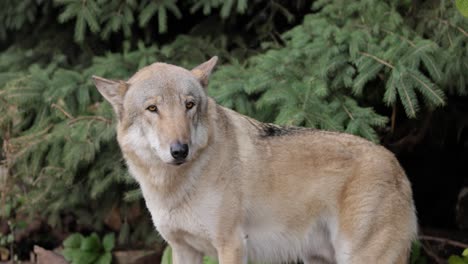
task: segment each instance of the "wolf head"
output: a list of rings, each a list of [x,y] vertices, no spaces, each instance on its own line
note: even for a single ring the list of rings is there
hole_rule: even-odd
[[[93,76],[94,83],[99,91],[112,106],[118,118],[117,134],[119,143],[123,151],[135,154],[139,159],[150,164],[157,159],[167,164],[180,165],[193,159],[199,150],[205,147],[208,142],[208,122],[206,113],[208,109],[208,100],[205,89],[208,83],[208,79],[217,61],[217,57],[213,57],[190,71],[180,67],[163,63],[155,63],[140,70],[127,81],[115,81]]]

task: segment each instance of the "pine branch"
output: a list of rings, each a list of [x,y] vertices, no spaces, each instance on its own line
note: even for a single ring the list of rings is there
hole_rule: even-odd
[[[370,54],[366,52],[361,52],[363,51],[359,52],[361,54],[367,57],[369,57],[388,67],[392,69],[394,69],[394,67],[391,63],[377,57],[377,56]]]
[[[465,37],[468,37],[468,32],[466,31],[462,28],[453,24],[446,20],[442,19],[438,17],[436,18],[439,22],[452,27],[456,29],[462,33]]]
[[[345,111],[348,115],[351,120],[354,120],[354,118],[352,114],[344,104],[342,106]]]
[[[109,124],[113,123],[112,122],[112,120],[105,118],[101,116],[79,116],[81,117],[73,118],[67,123],[70,125],[74,124],[74,123],[86,120],[95,120],[100,121]]]
[[[414,105],[413,107],[413,102],[410,96],[409,95],[408,89],[409,89],[405,84],[403,80],[403,78],[400,79],[400,84],[399,88],[403,91],[405,96],[404,97],[405,100],[402,100],[405,107],[405,111],[406,109],[408,114],[411,118],[416,116],[416,111]],[[409,113],[408,113],[408,109],[409,109]]]
[[[428,83],[423,82],[420,78],[413,73],[414,72],[409,71],[409,75],[415,79],[419,83],[430,93],[438,100],[440,105],[444,105],[445,103],[445,101],[441,96],[434,92],[434,90],[430,88],[427,84]]]
[[[66,117],[70,119],[74,119],[74,118],[71,114],[66,111],[65,110],[64,108],[54,103],[50,106],[53,108],[57,108],[56,109],[60,110],[60,112],[62,112]]]
[[[415,47],[415,46],[414,42],[407,38],[403,37],[403,36],[392,31],[388,30],[384,28],[381,28],[382,31],[389,34],[397,36],[397,37],[406,42],[412,46]],[[369,26],[361,24],[359,24],[355,27],[367,29],[365,30],[369,32],[372,30]]]

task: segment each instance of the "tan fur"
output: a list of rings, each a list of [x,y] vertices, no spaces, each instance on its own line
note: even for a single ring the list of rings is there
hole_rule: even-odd
[[[404,172],[393,155],[382,147],[352,135],[299,128],[284,129],[270,124],[264,124],[218,105],[205,94],[204,87],[216,62],[215,58],[190,71],[169,64],[157,63],[140,70],[129,80],[127,92],[119,98],[114,90],[119,88],[119,83],[95,77],[95,83],[101,93],[111,102],[120,118],[117,129],[119,143],[131,173],[139,183],[157,229],[174,249],[174,264],[202,263],[202,256],[206,254],[218,257],[222,264],[241,264],[248,260],[274,263],[301,260],[305,263],[406,263],[410,247],[417,230],[416,219],[410,184]],[[188,143],[190,149],[186,162],[181,165],[173,164],[168,146],[174,142]],[[146,110],[147,104],[158,105],[158,114]],[[187,110],[185,106],[188,99],[196,102],[193,110]]]

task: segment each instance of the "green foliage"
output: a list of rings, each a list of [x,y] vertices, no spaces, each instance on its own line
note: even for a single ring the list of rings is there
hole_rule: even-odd
[[[448,262],[450,264],[468,264],[468,249],[465,249],[460,256],[453,255],[449,257]]]
[[[164,250],[163,255],[161,260],[161,264],[172,264],[172,250],[169,246]]]
[[[101,242],[98,235],[94,233],[86,237],[81,234],[77,233],[71,235],[66,239],[63,242],[64,249],[63,249],[62,253],[66,260],[74,264],[89,264],[93,263],[100,264],[110,264],[112,260],[112,251],[115,245],[115,235],[112,233],[105,235]]]
[[[162,259],[161,260],[161,264],[173,264],[172,251],[171,247],[167,246],[163,253]],[[218,264],[218,261],[210,257],[205,256],[203,259],[203,264]]]
[[[75,40],[79,42],[83,42],[87,27],[92,31],[90,32],[96,33],[100,30],[100,26],[98,22],[97,17],[100,12],[100,8],[95,0],[90,0],[84,1],[74,0],[58,0],[54,3],[61,4],[66,4],[66,7],[63,11],[58,18],[59,22],[63,23],[68,21],[73,18],[75,18]]]
[[[413,241],[412,247],[410,259],[410,264],[425,264],[427,263],[427,259],[426,256],[423,255],[423,249],[420,241],[415,241],[414,243]]]
[[[10,126],[12,132],[28,128],[25,133],[10,141],[12,149],[19,150],[11,157],[15,168],[15,176],[20,178],[32,188],[31,195],[35,196],[35,203],[31,206],[36,206],[43,203],[47,204],[47,209],[42,213],[50,213],[49,220],[53,223],[57,218],[63,208],[78,206],[86,203],[101,196],[104,189],[111,188],[101,206],[113,206],[112,202],[118,197],[118,191],[129,185],[123,164],[108,163],[109,160],[117,161],[121,159],[116,145],[110,143],[114,141],[115,134],[112,130],[112,111],[104,105],[89,106],[98,96],[85,76],[70,70],[59,68],[55,62],[44,69],[37,65],[32,65],[25,74],[9,83],[4,91],[3,98],[8,103],[2,106],[6,109],[13,109],[16,115],[16,123]],[[85,188],[91,192],[84,194],[81,188]],[[110,152],[102,154],[102,147]],[[89,166],[91,162],[95,162],[95,166]]]
[[[98,231],[102,230],[104,221],[113,208],[117,208],[122,219],[133,217],[130,208],[137,206],[144,207],[141,194],[133,179],[129,176],[115,138],[115,123],[113,111],[108,103],[104,102],[92,83],[90,78],[93,74],[117,79],[128,77],[139,68],[158,60],[178,63],[190,68],[213,54],[224,54],[215,44],[204,45],[203,49],[192,50],[186,48],[195,45],[201,46],[206,40],[181,36],[170,45],[159,48],[155,45],[147,46],[140,43],[135,50],[126,49],[121,53],[109,53],[100,57],[94,57],[91,65],[84,68],[80,66],[73,68],[63,66],[63,56],[57,56],[46,66],[32,64],[23,71],[7,71],[9,65],[19,63],[22,59],[17,57],[18,62],[8,59],[17,50],[11,50],[0,55],[7,59],[0,61],[0,68],[5,69],[5,73],[0,75],[3,85],[0,95],[1,104],[0,109],[5,115],[0,118],[0,137],[14,135],[8,142],[9,157],[14,177],[22,182],[28,193],[24,207],[32,213],[38,212],[47,219],[49,224],[56,228],[61,228],[60,215],[67,212],[76,215],[79,225],[86,226]],[[138,216],[140,223],[133,229],[125,222],[119,236],[119,242],[124,243],[152,242],[158,239],[146,212]]]
[[[299,125],[350,132],[378,142],[378,137],[375,129],[385,126],[388,119],[376,113],[368,105],[384,104],[393,108],[402,106],[408,118],[415,118],[422,107],[430,111],[446,104],[446,94],[465,94],[467,90],[465,83],[466,61],[467,57],[466,38],[457,24],[466,26],[466,21],[454,12],[453,6],[444,8],[440,16],[451,26],[442,28],[446,34],[453,34],[451,45],[438,37],[439,32],[432,31],[432,18],[423,16],[415,29],[408,25],[397,4],[390,4],[384,1],[359,1],[351,3],[342,1],[316,1],[312,7],[318,12],[306,16],[303,23],[282,35],[285,45],[278,47],[271,43],[265,46],[272,47],[264,53],[250,57],[245,64],[235,64],[219,69],[212,84],[212,93],[218,101],[241,112],[266,121],[287,125]],[[438,9],[424,5],[423,13],[431,13]]]
[[[27,225],[26,221],[22,220],[16,218],[16,215],[20,209],[24,200],[22,198],[20,195],[13,195],[2,200],[2,205],[0,208],[0,221],[6,221],[8,228],[5,233],[0,233],[0,254],[4,253],[3,254],[10,257],[10,260],[14,260],[17,259],[17,255],[15,253],[16,244],[15,243],[15,233],[23,231],[26,229]],[[1,252],[2,251],[6,253]]]
[[[122,36],[126,39],[134,38],[137,31],[144,33],[141,37],[148,43],[149,35],[169,33],[170,29],[169,21],[177,21],[192,15],[202,14],[202,18],[216,19],[218,23],[206,23],[202,19],[201,23],[219,33],[221,28],[247,16],[252,18],[243,25],[245,30],[253,30],[257,37],[264,38],[276,30],[275,21],[279,19],[284,19],[290,23],[294,21],[295,16],[289,9],[296,9],[304,5],[303,0],[293,4],[285,0],[271,1],[261,1],[249,2],[245,0],[205,0],[201,1],[187,0],[183,1],[171,0],[145,0],[141,1],[131,0],[41,0],[27,0],[19,2],[11,0],[4,0],[0,4],[0,40],[8,39],[9,32],[22,32],[26,37],[30,35],[32,26],[42,28],[46,31],[50,30],[50,24],[59,24],[71,27],[67,31],[72,31],[73,39],[80,44],[87,44],[86,40],[93,39],[97,37],[107,42],[112,36]]]
[[[20,2],[13,0],[5,0],[0,2],[0,40],[7,39],[7,32],[13,30],[19,30],[27,25],[29,25],[36,21],[38,12],[41,10],[39,2],[42,1],[30,0],[25,0]],[[49,4],[44,3],[44,7]]]
[[[11,233],[4,235],[5,234],[0,234],[0,246],[7,246],[13,243],[14,241],[14,237],[12,233]]]

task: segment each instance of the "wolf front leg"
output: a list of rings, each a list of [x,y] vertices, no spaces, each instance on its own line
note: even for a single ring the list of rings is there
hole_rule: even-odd
[[[240,235],[238,237],[237,235],[232,237],[224,243],[218,248],[218,256],[220,264],[248,264],[248,259],[246,245],[247,241],[245,237]]]
[[[187,245],[175,244],[171,244],[171,245],[173,252],[173,264],[202,264],[203,262],[203,255],[202,253],[195,250],[189,246]]]

